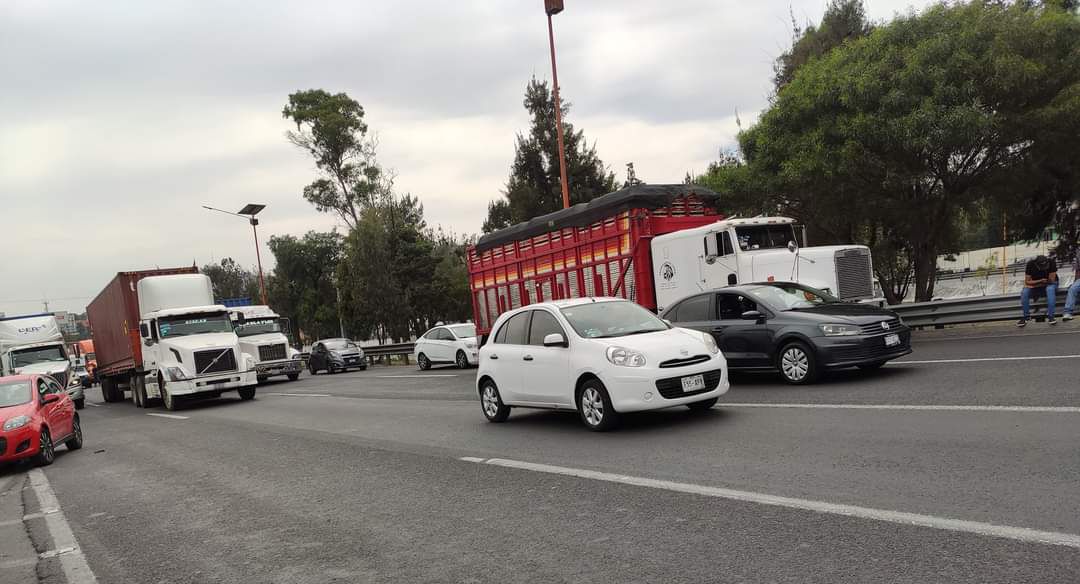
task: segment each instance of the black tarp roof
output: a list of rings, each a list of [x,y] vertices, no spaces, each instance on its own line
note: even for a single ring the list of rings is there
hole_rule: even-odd
[[[634,185],[596,198],[586,203],[582,203],[517,224],[482,236],[475,246],[479,252],[508,243],[536,236],[553,230],[571,227],[583,227],[630,209],[640,208],[653,209],[669,206],[676,198],[693,195],[707,206],[715,206],[719,203],[720,195],[705,187],[683,184],[663,185]]]

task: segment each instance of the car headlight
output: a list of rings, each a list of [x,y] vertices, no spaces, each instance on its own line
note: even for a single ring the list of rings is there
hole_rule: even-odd
[[[720,349],[714,337],[710,334],[703,334],[704,339],[703,339],[707,349],[710,354],[715,355],[719,353]]]
[[[301,358],[301,352],[293,348],[289,348],[289,358],[292,359],[297,359]]]
[[[825,336],[851,336],[860,334],[860,327],[855,325],[841,324],[824,324],[820,327]]]
[[[468,348],[472,349],[477,347],[477,344],[475,340],[469,340],[465,342],[465,347]]]
[[[620,347],[609,347],[606,351],[606,356],[610,363],[618,366],[633,367],[643,367],[646,363],[646,359],[644,355],[638,352],[628,349]]]
[[[6,431],[16,429],[26,425],[30,422],[31,418],[25,415],[22,415],[9,419],[3,423],[3,430]]]
[[[81,377],[86,376],[85,372],[78,374],[72,374],[69,379],[68,383],[68,387],[73,387],[81,384]]]
[[[182,368],[178,367],[168,367],[166,370],[166,376],[169,381],[185,381],[189,379],[186,373]]]

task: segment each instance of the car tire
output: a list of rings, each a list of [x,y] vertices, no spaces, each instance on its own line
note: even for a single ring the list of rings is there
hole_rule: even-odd
[[[78,417],[76,416],[73,421],[73,433],[66,443],[67,449],[72,451],[81,449],[83,445],[83,434],[81,428],[81,423]]]
[[[712,398],[710,399],[701,401],[688,404],[687,403],[687,407],[693,412],[702,412],[707,411],[714,407],[718,401],[718,398]]]
[[[870,371],[877,370],[884,366],[888,362],[884,361],[877,361],[870,363],[865,363],[857,365],[858,368],[865,371]]]
[[[163,404],[167,411],[173,411],[179,409],[179,404],[177,399],[169,392],[166,384],[162,376],[159,375],[158,381]]]
[[[502,399],[496,384],[492,380],[488,379],[483,382],[481,386],[480,392],[482,412],[489,422],[496,423],[500,423],[504,422],[508,419],[511,408],[503,403]]]
[[[55,459],[55,454],[54,445],[52,441],[51,436],[47,428],[43,425],[39,433],[39,452],[34,458],[35,465],[40,466],[47,466],[52,464]]]
[[[455,360],[456,364],[459,369],[468,369],[469,365],[467,357],[464,351],[459,350],[456,355]]]
[[[80,410],[84,409],[85,405],[85,398],[80,398],[76,400],[74,400],[74,403],[76,410]]]
[[[254,399],[256,392],[256,387],[242,387],[244,388],[239,388],[238,393],[241,400],[246,401]]]
[[[311,376],[317,375],[318,371],[313,364],[309,360],[308,366],[308,370]]]
[[[607,391],[603,384],[597,379],[592,379],[585,382],[578,394],[577,404],[578,412],[583,424],[591,431],[606,431],[615,428],[619,423],[619,415],[613,407]]]
[[[288,381],[297,381],[300,375],[299,373],[291,373],[287,374]]]
[[[777,358],[777,367],[782,377],[787,383],[795,385],[803,385],[813,383],[819,377],[819,368],[813,352],[803,342],[795,341],[782,346]]]
[[[431,363],[424,353],[420,353],[417,358],[418,367],[422,371],[428,371],[431,367]]]

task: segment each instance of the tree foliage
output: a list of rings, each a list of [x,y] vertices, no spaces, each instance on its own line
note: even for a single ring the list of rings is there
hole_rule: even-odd
[[[249,298],[256,302],[260,299],[258,277],[254,271],[246,269],[231,258],[224,258],[217,264],[208,264],[201,267],[201,272],[209,277],[212,283],[215,300],[219,300],[235,298]]]
[[[792,15],[793,40],[791,48],[783,53],[774,63],[774,88],[777,93],[789,84],[795,76],[796,71],[813,59],[822,57],[845,42],[866,36],[872,29],[872,25],[867,18],[863,0],[830,0],[819,25],[807,24],[805,28],[797,23]]]
[[[518,134],[516,138],[515,155],[503,198],[489,203],[488,214],[483,226],[484,232],[491,232],[562,208],[562,196],[554,99],[547,83],[534,78],[527,84],[523,105],[532,117],[528,134]],[[569,193],[571,204],[586,202],[616,189],[615,177],[598,156],[594,145],[588,145],[583,132],[566,121],[570,104],[562,100],[562,112]]]
[[[312,156],[322,176],[304,188],[303,196],[321,212],[334,212],[350,229],[358,225],[361,208],[375,195],[387,189],[388,178],[376,162],[376,142],[368,137],[363,107],[345,93],[332,94],[320,89],[293,92],[281,115],[296,124],[297,129],[286,134],[288,140]]]
[[[740,134],[740,146],[764,207],[782,209],[806,221],[813,230],[815,242],[864,242],[881,251],[875,267],[882,283],[898,291],[894,279],[910,261],[917,300],[932,298],[937,255],[955,249],[959,222],[987,202],[1049,221],[1057,207],[1076,196],[1076,151],[1080,134],[1080,20],[1058,9],[979,1],[966,4],[932,6],[921,14],[904,16],[801,66],[754,127]]]
[[[342,252],[342,236],[335,232],[320,232],[310,231],[301,238],[288,235],[270,237],[269,246],[275,258],[276,264],[274,271],[267,280],[268,293],[271,306],[281,315],[290,317],[295,330],[302,332],[308,341],[320,338],[337,336],[339,327],[337,293],[334,277]]]

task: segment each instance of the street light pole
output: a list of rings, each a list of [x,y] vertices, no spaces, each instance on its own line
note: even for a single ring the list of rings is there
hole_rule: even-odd
[[[261,301],[263,305],[268,305],[268,299],[261,262],[261,255],[258,242],[257,231],[258,219],[254,216],[266,207],[265,205],[248,203],[239,212],[235,213],[212,207],[205,205],[201,205],[204,209],[215,211],[247,219],[252,226],[256,251]]]
[[[561,103],[559,93],[559,85],[557,76],[556,57],[553,30],[552,16],[563,10],[563,0],[545,0],[545,8],[547,19],[553,79],[553,95],[557,128],[557,136],[563,208],[570,207],[564,141],[564,135],[561,114]]]

